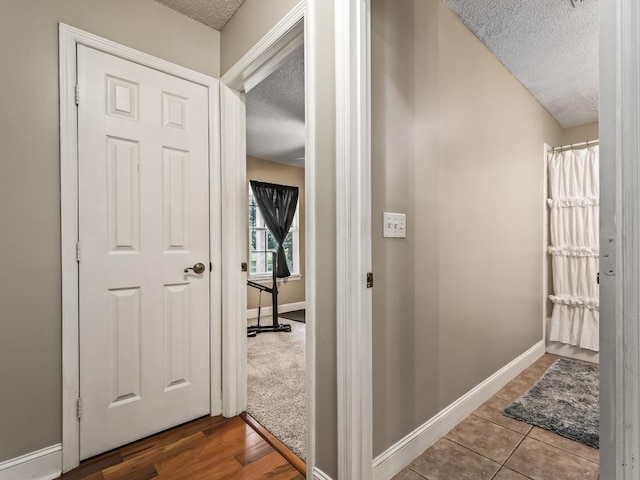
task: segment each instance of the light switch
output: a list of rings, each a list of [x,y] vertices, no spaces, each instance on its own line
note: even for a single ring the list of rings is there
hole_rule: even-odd
[[[396,213],[392,213],[384,212],[383,217],[383,237],[394,238],[406,238],[406,214]]]

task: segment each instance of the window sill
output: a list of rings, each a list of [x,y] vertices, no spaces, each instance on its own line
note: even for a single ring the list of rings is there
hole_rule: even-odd
[[[266,285],[271,285],[273,279],[272,275],[252,275],[247,278],[254,282]],[[278,278],[277,281],[278,284],[284,283],[288,283],[290,281],[298,281],[302,279],[301,275],[296,273],[292,273],[289,277],[282,279]]]

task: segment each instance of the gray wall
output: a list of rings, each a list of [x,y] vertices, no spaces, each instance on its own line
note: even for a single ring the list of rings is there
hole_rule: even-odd
[[[0,88],[0,144],[3,150],[0,166],[0,217],[3,227],[0,260],[3,273],[0,279],[0,426],[0,462],[61,442],[61,305],[58,68],[58,22],[63,22],[212,76],[219,76],[219,33],[169,9],[152,0],[3,0],[0,4],[0,58],[2,62]]]
[[[221,52],[220,56],[221,76],[225,73],[238,61],[274,26],[297,4],[299,0],[246,0],[221,31]]]
[[[567,145],[573,143],[579,143],[599,139],[599,122],[593,122],[564,129],[562,136],[562,145]]]
[[[316,171],[315,190],[316,242],[315,246],[316,282],[316,442],[316,466],[335,480],[347,480],[337,478],[337,444],[336,307],[336,219],[335,118],[336,94],[335,90],[334,9],[333,2],[312,1],[314,23],[311,27],[314,33],[313,72],[311,81],[316,86],[314,123],[316,130],[316,141],[314,154]]]
[[[372,88],[373,246],[376,283],[374,295],[374,456],[379,454],[432,416],[542,339],[543,143],[559,143],[563,129],[440,0],[372,0]],[[382,239],[382,211],[407,212],[407,239]]]

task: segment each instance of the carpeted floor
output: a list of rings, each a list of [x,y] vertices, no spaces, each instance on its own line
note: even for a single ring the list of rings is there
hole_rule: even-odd
[[[544,375],[533,387],[504,410],[504,415],[556,433],[594,448],[599,448],[599,369],[597,365],[573,361],[566,359],[559,359],[553,363]]]
[[[303,460],[306,460],[306,382],[305,359],[305,323],[283,321],[291,325],[292,333],[260,333],[254,338],[248,338],[248,405],[247,410],[255,419]],[[256,320],[251,320],[248,324],[253,324]]]

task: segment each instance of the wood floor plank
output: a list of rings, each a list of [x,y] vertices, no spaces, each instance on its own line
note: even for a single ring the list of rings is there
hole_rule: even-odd
[[[63,475],[60,480],[240,480],[244,479],[295,480],[305,479],[292,465],[241,418],[205,417],[85,461],[76,469]]]

